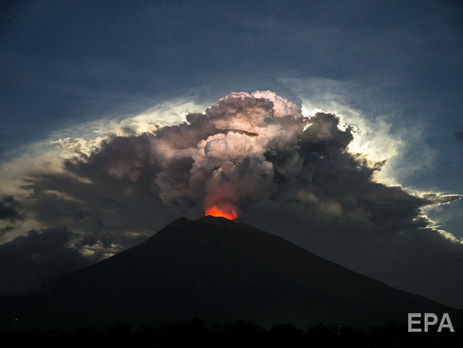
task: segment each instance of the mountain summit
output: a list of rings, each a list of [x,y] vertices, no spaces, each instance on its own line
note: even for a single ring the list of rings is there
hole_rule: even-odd
[[[288,322],[301,326],[325,323],[359,326],[381,325],[392,321],[406,322],[408,312],[454,313],[460,318],[461,312],[416,295],[399,290],[330,262],[281,238],[248,225],[221,218],[208,216],[197,220],[178,219],[161,230],[147,241],[96,264],[55,279],[45,292],[0,299],[0,316],[4,324],[14,321],[16,326],[27,327],[108,326],[119,323],[154,325],[179,319],[201,318],[211,322],[229,322],[242,319],[265,325]]]

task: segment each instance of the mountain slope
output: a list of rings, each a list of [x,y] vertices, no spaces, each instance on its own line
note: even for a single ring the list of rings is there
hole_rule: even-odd
[[[44,293],[13,297],[1,300],[0,314],[6,318],[18,318],[16,325],[27,327],[36,326],[48,327],[69,326],[104,326],[119,323],[154,325],[183,318],[199,317],[209,321],[231,321],[244,319],[263,325],[285,322],[306,326],[322,322],[356,326],[380,325],[391,321],[406,322],[408,312],[451,312],[452,319],[461,317],[461,312],[415,295],[396,289],[325,260],[278,237],[244,224],[232,222],[222,218],[205,217],[194,221],[181,218],[167,226],[145,242],[94,265],[55,279]]]

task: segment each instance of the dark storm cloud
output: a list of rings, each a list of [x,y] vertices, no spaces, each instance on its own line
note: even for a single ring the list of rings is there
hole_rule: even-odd
[[[142,226],[147,229],[153,221],[176,215],[200,216],[209,205],[230,205],[242,213],[242,218],[251,220],[260,214],[248,212],[248,208],[261,205],[268,201],[277,206],[276,219],[283,214],[293,215],[296,220],[311,219],[312,225],[325,230],[327,225],[354,227],[357,231],[371,229],[388,233],[425,227],[419,216],[420,208],[444,199],[438,195],[420,198],[405,192],[401,187],[389,187],[372,181],[374,173],[381,169],[382,163],[372,163],[361,157],[352,155],[346,150],[353,137],[351,128],[339,129],[339,119],[333,114],[319,113],[310,118],[304,118],[296,105],[270,92],[256,92],[251,95],[246,93],[234,93],[224,98],[201,114],[189,114],[185,124],[162,128],[154,133],[110,138],[89,156],[80,154],[65,163],[68,174],[35,175],[25,187],[33,190],[34,203],[28,203],[41,222],[52,223],[58,216],[69,224],[79,224],[86,234],[99,238],[121,241],[121,225],[128,230],[136,231]],[[449,202],[456,197],[445,196]],[[77,180],[76,175],[86,180]]]
[[[424,207],[450,202],[460,196],[430,194],[418,197],[399,187],[390,187],[374,181],[373,176],[384,165],[346,151],[353,138],[352,128],[341,124],[337,115],[322,113],[303,118],[299,107],[271,92],[260,91],[250,94],[241,92],[228,95],[201,114],[189,114],[186,123],[139,135],[111,136],[89,154],[79,152],[64,163],[65,173],[31,174],[23,187],[32,193],[21,204],[42,224],[52,226],[58,221],[76,232],[83,244],[98,244],[101,252],[123,249],[150,235],[177,216],[184,215],[193,218],[201,216],[206,208],[213,205],[238,211],[241,219],[279,235],[334,261],[400,287],[409,289],[445,302],[449,293],[455,294],[452,304],[463,305],[457,294],[463,289],[463,281],[446,274],[444,270],[457,270],[463,255],[461,246],[433,228],[421,211]],[[445,283],[445,288],[432,283],[435,276]],[[431,270],[420,277],[415,277],[423,268]]]
[[[17,208],[19,204],[19,203],[15,201],[14,197],[10,196],[5,196],[0,202],[0,220],[7,220],[11,222],[15,222],[14,221],[23,219],[23,216],[18,212]]]
[[[25,187],[34,190],[25,204],[26,209],[34,212],[34,216],[43,224],[52,225],[58,221],[77,230],[83,238],[90,243],[101,242],[104,248],[109,248],[112,243],[124,248],[134,244],[152,234],[165,223],[174,217],[164,206],[156,195],[156,191],[151,191],[147,184],[143,184],[142,178],[136,183],[129,180],[102,174],[103,169],[93,171],[91,161],[88,166],[80,167],[68,164],[69,168],[82,174],[86,172],[88,181],[84,182],[66,174],[43,174],[32,177]],[[103,161],[110,161],[107,156]]]
[[[27,236],[19,237],[10,242],[0,246],[0,295],[7,295],[27,292],[33,290],[37,290],[46,286],[48,280],[61,274],[77,269],[95,262],[99,258],[98,254],[87,257],[82,256],[75,248],[68,245],[76,236],[65,227],[56,227],[38,231],[34,230],[29,231]]]

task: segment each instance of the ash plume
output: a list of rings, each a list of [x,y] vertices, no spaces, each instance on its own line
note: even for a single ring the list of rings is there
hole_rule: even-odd
[[[317,158],[333,154],[350,157],[345,151],[352,137],[349,127],[345,131],[338,130],[339,119],[334,115],[320,113],[310,118],[303,117],[299,107],[270,91],[249,93],[232,93],[221,99],[202,114],[187,114],[187,123],[163,128],[152,134],[122,139],[112,139],[86,161],[79,160],[67,163],[69,168],[84,176],[94,170],[95,160],[108,176],[135,182],[142,181],[149,175],[151,189],[158,194],[160,199],[166,206],[173,207],[191,216],[201,214],[209,206],[231,205],[241,212],[252,204],[281,195],[290,182],[296,183],[307,171],[309,164],[317,162]],[[364,167],[369,174],[371,169]]]
[[[197,218],[209,211],[222,210],[231,217],[238,215],[239,219],[276,234],[333,261],[396,286],[445,302],[453,293],[454,305],[463,305],[458,296],[463,289],[463,281],[450,276],[462,268],[463,252],[461,241],[448,232],[441,230],[422,213],[424,208],[458,200],[461,195],[413,194],[398,186],[388,186],[373,180],[385,162],[373,162],[363,155],[350,153],[347,146],[354,140],[354,130],[332,113],[317,113],[311,116],[303,115],[299,106],[269,91],[259,91],[251,93],[239,92],[227,95],[201,113],[191,113],[186,116],[186,122],[172,126],[151,126],[145,133],[129,129],[118,135],[109,135],[98,143],[85,144],[81,139],[61,142],[70,155],[62,164],[62,169],[52,171],[42,167],[25,175],[21,187],[28,194],[15,198],[27,219],[15,219],[9,208],[4,235],[14,238],[14,227],[23,228],[34,222],[43,229],[64,225],[78,243],[70,247],[93,259],[98,255],[108,255],[136,244],[178,216]]]
[[[353,138],[352,127],[341,124],[336,114],[318,113],[312,116],[304,116],[298,106],[270,91],[258,91],[253,93],[237,92],[227,95],[201,113],[187,114],[185,123],[160,128],[154,131],[136,135],[110,137],[88,155],[78,153],[64,164],[68,174],[91,181],[93,193],[112,187],[111,193],[104,193],[120,203],[130,199],[137,210],[138,201],[127,196],[127,192],[137,192],[144,197],[138,200],[152,205],[152,218],[176,215],[185,215],[191,218],[199,217],[211,206],[235,211],[242,219],[265,224],[272,218],[260,218],[269,214],[277,221],[306,221],[327,231],[336,228],[359,231],[384,231],[399,230],[406,234],[429,225],[419,212],[423,207],[437,203],[436,197],[412,195],[400,187],[390,187],[374,181],[374,174],[381,169],[383,162],[373,162],[359,154],[352,154],[347,149]],[[94,200],[90,197],[80,197],[77,189],[69,190],[73,181],[65,174],[51,176],[39,175],[26,186],[37,194],[47,191],[58,191],[83,201]],[[101,216],[99,220],[106,221],[107,217]],[[367,240],[375,233],[369,233]]]

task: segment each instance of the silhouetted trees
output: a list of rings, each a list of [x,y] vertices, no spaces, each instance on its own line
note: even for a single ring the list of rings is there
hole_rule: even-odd
[[[143,327],[133,328],[127,325],[121,325],[105,328],[54,329],[49,331],[27,330],[0,334],[0,340],[2,347],[15,347],[44,345],[48,347],[74,347],[85,348],[89,345],[99,347],[183,347],[191,346],[210,347],[322,347],[326,348],[335,347],[408,347],[463,347],[463,331],[457,328],[455,333],[439,333],[435,332],[421,333],[408,333],[406,327],[393,324],[383,327],[376,327],[364,330],[347,327],[320,325],[303,330],[291,324],[278,324],[269,329],[265,329],[247,321],[240,321],[229,324],[207,324],[199,318],[187,321],[180,320],[174,323],[164,324],[158,327]]]

